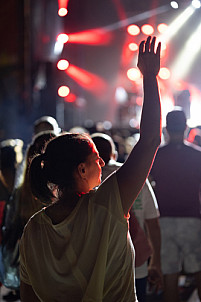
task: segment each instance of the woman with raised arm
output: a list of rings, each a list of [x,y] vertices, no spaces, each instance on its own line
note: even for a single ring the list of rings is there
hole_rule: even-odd
[[[160,67],[160,43],[155,53],[155,38],[149,37],[146,42],[140,43],[138,66],[143,75],[144,87],[144,102],[141,123],[141,134],[139,142],[134,148],[127,160],[118,171],[101,184],[101,168],[104,164],[93,142],[87,135],[66,133],[59,136],[47,144],[44,154],[36,156],[32,161],[30,168],[30,180],[33,194],[42,201],[50,205],[34,215],[29,221],[24,230],[20,245],[21,277],[21,301],[25,302],[41,301],[100,302],[132,302],[136,301],[133,264],[134,258],[134,250],[128,232],[128,212],[146,179],[154,157],[160,142],[161,129],[160,118],[160,102],[156,77]]]

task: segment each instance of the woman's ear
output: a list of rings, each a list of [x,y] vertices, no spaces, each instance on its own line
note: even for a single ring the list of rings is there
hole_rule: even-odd
[[[85,163],[80,163],[78,166],[78,172],[81,177],[81,178],[85,179],[86,177],[86,168]]]

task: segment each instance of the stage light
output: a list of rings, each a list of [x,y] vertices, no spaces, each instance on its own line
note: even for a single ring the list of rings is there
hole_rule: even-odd
[[[106,45],[110,43],[112,38],[112,33],[104,30],[102,29],[93,29],[91,30],[80,32],[69,34],[69,43],[73,43],[91,45]]]
[[[159,73],[159,77],[164,80],[166,80],[170,78],[170,73],[169,69],[165,67],[161,67]]]
[[[54,54],[56,55],[60,55],[62,53],[64,45],[63,43],[56,41],[54,48]]]
[[[131,24],[133,25],[129,25],[127,28],[127,31],[130,35],[135,36],[136,36],[140,33],[140,29],[137,25]]]
[[[173,80],[181,79],[185,77],[187,74],[196,56],[199,52],[201,48],[200,36],[201,26],[201,22],[195,31],[194,29],[194,32],[190,37],[182,48],[182,52],[178,55],[178,57],[172,65],[172,72]]]
[[[62,33],[63,34],[59,34],[57,37],[57,41],[64,44],[68,42],[69,38],[70,37],[66,34]]]
[[[67,15],[68,11],[67,9],[69,0],[58,0],[58,9],[59,7],[58,11],[58,15],[62,17],[66,15]]]
[[[63,59],[62,58],[59,62],[58,60],[57,67],[59,70],[66,70],[69,66],[69,62],[67,60]]]
[[[163,44],[163,42],[167,43],[171,38],[177,34],[180,29],[184,24],[192,15],[195,11],[195,8],[194,8],[190,5],[170,24],[169,24],[167,29],[164,34],[162,34],[159,38],[162,44]]]
[[[141,28],[142,32],[146,35],[152,35],[154,33],[154,29],[151,25],[147,24],[143,25]]]
[[[192,4],[194,8],[195,7],[197,9],[201,7],[201,4],[199,0],[192,0]]]
[[[60,8],[58,11],[58,15],[61,17],[63,17],[67,15],[68,11],[66,8]]]
[[[166,29],[167,31],[168,25],[164,23],[162,23],[158,25],[157,28],[158,32],[161,34],[165,33]]]
[[[136,68],[130,68],[127,72],[127,76],[129,80],[134,81],[138,80],[139,79],[141,75],[140,71]]]
[[[170,4],[173,9],[178,9],[179,7],[178,2],[174,1],[171,1]]]
[[[108,88],[105,80],[98,76],[85,70],[71,64],[70,64],[68,68],[65,71],[65,73],[78,83],[79,85],[93,94],[97,97],[101,97],[104,96]]]
[[[70,92],[70,90],[68,86],[60,86],[58,90],[58,94],[60,97],[64,97],[63,98],[68,96]]]
[[[123,87],[117,87],[115,93],[115,101],[116,99],[117,103],[122,104],[126,103],[126,102],[128,99],[128,95],[126,91]]]
[[[128,46],[131,51],[133,51],[133,52],[138,50],[138,45],[137,44],[132,42],[133,43],[129,43]]]

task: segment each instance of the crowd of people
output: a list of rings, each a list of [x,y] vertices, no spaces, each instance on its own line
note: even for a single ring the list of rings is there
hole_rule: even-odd
[[[201,148],[198,144],[187,142],[186,137],[187,121],[183,108],[176,108],[167,114],[165,130],[161,125],[161,108],[157,77],[160,67],[160,43],[156,46],[156,38],[148,37],[146,41],[142,41],[139,46],[138,67],[143,76],[143,84],[144,98],[139,133],[130,137],[130,146],[126,146],[129,138],[124,140],[122,153],[116,136],[98,131],[85,133],[79,124],[75,131],[61,129],[54,117],[42,116],[33,124],[33,138],[23,154],[23,140],[9,140],[0,142],[0,224],[1,228],[0,247],[0,282],[12,291],[2,298],[7,301],[35,302],[40,301],[49,302],[53,301],[88,302],[147,302],[151,301],[178,302],[183,301],[179,286],[179,279],[182,274],[190,277],[201,301],[201,222],[200,218]],[[162,130],[167,132],[168,141],[161,144]]]

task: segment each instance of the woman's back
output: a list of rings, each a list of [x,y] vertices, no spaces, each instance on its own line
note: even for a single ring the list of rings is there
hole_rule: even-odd
[[[107,301],[113,302],[135,301],[134,284],[134,276],[131,275],[133,248],[129,238],[127,237],[128,227],[127,220],[124,216],[115,173],[110,179],[101,186],[97,191],[86,194],[81,197],[77,205],[69,216],[59,224],[53,225],[51,220],[43,210],[38,214],[33,217],[24,232],[23,245],[21,246],[22,268],[22,273],[21,277],[24,283],[31,283],[34,290],[42,299],[42,301],[66,301],[67,294],[71,301]],[[26,270],[23,270],[23,262],[28,263]],[[39,254],[33,246],[40,247]],[[28,257],[24,255],[24,249]],[[46,280],[45,285],[43,280]]]

